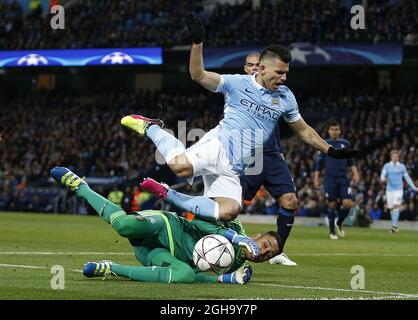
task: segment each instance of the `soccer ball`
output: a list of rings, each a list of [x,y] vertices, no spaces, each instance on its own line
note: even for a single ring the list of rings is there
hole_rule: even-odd
[[[214,234],[215,235],[208,235],[200,239],[196,244],[193,253],[193,260],[198,269],[203,272],[212,271],[219,275],[224,273],[229,270],[233,263],[235,255],[235,252],[233,247],[229,240],[222,236]]]

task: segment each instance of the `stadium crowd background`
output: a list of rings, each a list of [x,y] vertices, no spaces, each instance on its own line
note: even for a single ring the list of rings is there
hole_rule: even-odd
[[[222,113],[223,97],[205,91],[178,90],[150,91],[144,90],[136,93],[106,92],[92,92],[81,96],[70,93],[34,91],[26,97],[0,92],[0,117],[2,123],[0,133],[0,210],[25,211],[50,211],[50,194],[31,193],[31,187],[51,185],[49,170],[56,165],[68,166],[80,175],[90,177],[123,177],[124,183],[117,187],[123,192],[118,192],[111,186],[103,189],[130,210],[138,206],[139,191],[135,186],[147,175],[172,184],[180,182],[165,166],[156,165],[154,145],[144,139],[140,139],[122,129],[119,123],[121,116],[132,113],[141,113],[156,117],[156,105],[164,105],[163,119],[169,128],[177,133],[177,119],[186,120],[187,129],[200,128],[207,131],[218,123]],[[341,19],[346,19],[350,6],[356,1],[261,1],[259,6],[252,8],[252,1],[245,1],[240,4],[217,4],[207,9],[200,1],[114,1],[91,0],[75,3],[68,12],[69,25],[65,32],[53,32],[44,26],[50,22],[34,1],[31,11],[25,14],[17,1],[0,1],[0,50],[67,48],[173,46],[189,44],[182,13],[192,9],[204,18],[207,31],[206,46],[241,46],[304,41],[315,42],[359,42],[402,41],[406,43],[418,43],[417,2],[404,0],[374,1],[369,6],[368,33],[353,33],[339,27]],[[383,164],[389,160],[389,151],[394,148],[401,150],[401,161],[406,164],[414,181],[418,185],[418,97],[416,92],[384,92],[371,87],[358,90],[323,92],[316,94],[295,91],[303,117],[326,137],[325,119],[334,118],[341,122],[344,137],[356,146],[379,142],[379,148],[357,162],[362,182],[353,188],[357,206],[374,218],[390,217],[383,202],[384,190],[378,179]],[[319,216],[326,211],[323,194],[314,190],[312,183],[315,153],[312,148],[285,134],[281,146],[296,183],[300,203],[298,216]],[[276,201],[262,190],[242,211],[249,213],[275,214],[277,209]],[[416,220],[418,213],[418,195],[406,190],[401,219]],[[186,186],[188,192],[200,192]],[[277,28],[269,28],[273,23]]]
[[[350,7],[361,2],[356,0],[328,1],[315,0],[311,1],[277,1],[261,0],[257,6],[250,0],[232,4],[227,3],[205,4],[201,1],[184,0],[180,1],[156,0],[125,0],[119,1],[93,0],[77,1],[66,12],[68,24],[65,30],[52,32],[49,27],[50,19],[42,9],[40,0],[31,0],[31,10],[24,14],[22,6],[15,0],[0,1],[0,49],[22,50],[27,49],[47,49],[117,47],[144,47],[157,46],[170,47],[189,43],[183,17],[185,12],[194,11],[204,19],[207,33],[205,45],[214,47],[263,45],[271,43],[308,42],[314,43],[329,42],[362,42],[403,41],[408,44],[418,43],[418,24],[416,17],[418,2],[409,0],[380,0],[368,1],[366,21],[368,33],[354,33],[350,27]]]

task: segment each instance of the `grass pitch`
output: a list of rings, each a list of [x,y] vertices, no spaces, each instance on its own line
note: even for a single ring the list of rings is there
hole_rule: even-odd
[[[138,264],[133,255],[128,241],[120,237],[105,223],[99,217],[85,216],[9,213],[0,212],[0,299],[194,299],[378,299],[418,299],[418,232],[401,230],[398,234],[389,234],[387,230],[380,230],[364,228],[346,228],[346,238],[335,241],[329,240],[327,228],[323,227],[309,227],[295,226],[286,245],[285,251],[290,258],[299,264],[295,267],[271,265],[267,262],[253,265],[254,272],[251,281],[245,285],[199,284],[161,284],[136,282],[117,277],[105,280],[85,278],[80,272],[85,262],[100,260],[106,258],[119,263],[134,265]],[[55,290],[51,289],[51,268],[55,265],[63,266],[65,270],[65,290]],[[359,274],[351,273],[353,265],[364,267],[365,289],[353,289],[351,285],[352,278]],[[244,225],[249,234],[275,229],[274,225]]]

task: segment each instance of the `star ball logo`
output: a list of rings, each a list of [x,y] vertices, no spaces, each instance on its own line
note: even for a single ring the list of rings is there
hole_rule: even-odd
[[[130,64],[134,62],[134,59],[129,55],[125,53],[121,52],[113,52],[103,57],[100,62],[103,64]]]
[[[309,43],[293,43],[290,50],[292,57],[292,62],[296,62],[302,64],[307,64],[313,60],[329,63],[332,59],[331,55],[327,51],[320,47]]]
[[[32,54],[28,54],[22,57],[17,61],[17,65],[22,66],[33,66],[44,65],[48,65],[48,60],[43,56],[39,54],[30,53]]]

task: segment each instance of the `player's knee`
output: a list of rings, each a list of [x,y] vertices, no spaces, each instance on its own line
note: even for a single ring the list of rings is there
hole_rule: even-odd
[[[185,154],[181,154],[176,157],[169,162],[168,165],[170,168],[177,176],[182,177],[189,177],[193,175],[193,167],[191,163]]]
[[[343,200],[342,205],[345,209],[347,209],[351,208],[353,203],[352,200],[348,199],[344,199],[346,200]]]
[[[186,265],[182,265],[181,267],[173,268],[172,283],[193,283],[195,278],[195,273],[191,267]]]
[[[327,203],[328,207],[328,208],[332,209],[336,209],[336,202],[334,201],[330,201]]]
[[[127,223],[126,219],[120,218],[118,219],[116,219],[112,224],[112,228],[121,236],[127,238],[131,236],[132,234],[132,229],[129,223]]]
[[[235,201],[231,201],[231,202],[220,205],[219,210],[219,217],[221,220],[225,220],[227,221],[235,219],[238,215],[240,211],[240,204]]]
[[[125,237],[126,237],[126,229],[123,223],[118,221],[117,221],[112,224],[112,227],[120,236]]]
[[[295,193],[288,193],[283,195],[282,195],[279,200],[281,207],[292,210],[296,210],[297,209],[298,201]]]
[[[189,177],[193,175],[193,169],[191,165],[190,164],[180,163],[170,163],[169,166],[170,168],[177,176],[182,177]]]

